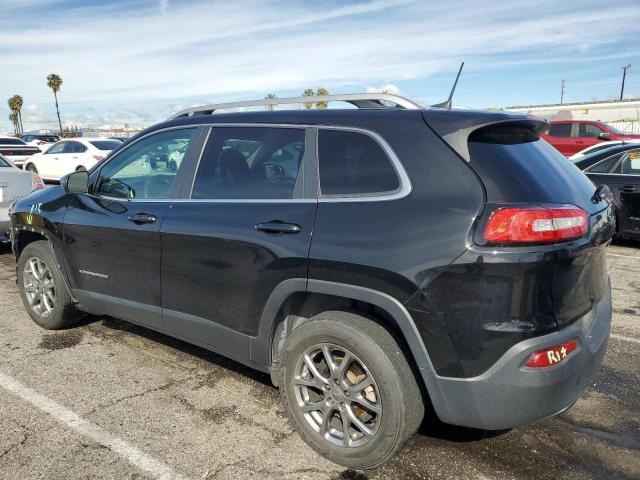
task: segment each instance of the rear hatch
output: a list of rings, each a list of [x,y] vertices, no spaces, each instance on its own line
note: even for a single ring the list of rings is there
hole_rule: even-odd
[[[539,135],[549,127],[547,123],[534,117],[476,112],[459,112],[428,110],[423,113],[429,126],[468,162],[484,184],[486,200],[483,210],[478,217],[473,235],[474,243],[481,247],[495,247],[507,251],[540,252],[547,272],[549,268],[553,270],[551,292],[553,309],[558,327],[563,328],[587,313],[603,298],[608,288],[608,278],[606,260],[606,246],[615,231],[615,218],[610,197],[600,191],[596,195],[596,188],[580,170],[544,140]],[[583,211],[585,227],[578,235],[549,241],[507,240],[503,243],[487,241],[486,227],[498,210],[509,211],[521,210]]]

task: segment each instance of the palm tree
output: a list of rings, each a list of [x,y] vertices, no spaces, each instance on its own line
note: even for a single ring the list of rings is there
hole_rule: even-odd
[[[329,95],[329,91],[326,89],[321,87],[320,89],[319,87],[316,93],[319,96],[324,96]],[[321,109],[325,109],[327,108],[328,104],[327,102],[317,102],[316,104],[316,108]]]
[[[12,112],[12,113],[9,114],[9,120],[13,123],[14,127],[14,132],[16,135],[17,137],[18,133],[18,123],[17,114]]]
[[[47,86],[52,89],[54,95],[57,114],[59,125],[60,135],[62,136],[63,132],[62,127],[59,110],[57,95],[63,82],[60,76],[52,73],[47,76]]]
[[[21,109],[23,105],[23,98],[18,95],[14,95],[8,99],[8,105],[12,114],[14,114],[16,119],[15,126],[18,134],[23,132],[22,120],[21,115]]]
[[[314,96],[315,94],[314,90],[309,88],[308,88],[304,90],[303,95],[304,96]],[[310,109],[313,107],[313,103],[311,102],[305,102],[304,105],[306,109]]]
[[[273,99],[277,99],[278,98],[275,94],[271,93],[270,93],[263,97],[267,100]],[[266,105],[266,107],[265,109],[269,111],[273,111],[274,109],[274,105]]]

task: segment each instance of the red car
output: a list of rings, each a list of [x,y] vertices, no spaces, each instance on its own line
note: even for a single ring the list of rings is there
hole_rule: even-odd
[[[612,140],[640,139],[640,135],[631,134],[627,134],[608,125],[597,121],[579,120],[565,120],[561,121],[552,121],[550,130],[541,136],[565,156],[570,156],[584,149],[600,142]]]

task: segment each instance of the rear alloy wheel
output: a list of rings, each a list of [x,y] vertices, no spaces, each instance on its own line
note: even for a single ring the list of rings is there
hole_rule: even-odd
[[[299,358],[294,379],[296,398],[298,405],[309,425],[324,438],[331,443],[346,447],[357,447],[365,444],[373,438],[377,432],[382,414],[382,406],[378,387],[366,365],[352,351],[334,344],[322,343],[311,347]]]
[[[27,170],[33,173],[38,173],[38,171],[35,165],[34,164],[30,164],[27,166]]]
[[[367,469],[377,467],[389,460],[418,428],[424,415],[424,404],[418,385],[401,347],[384,327],[369,319],[350,312],[330,311],[315,316],[295,329],[286,340],[275,370],[282,398],[289,416],[303,440],[317,452],[333,462],[352,468]]]

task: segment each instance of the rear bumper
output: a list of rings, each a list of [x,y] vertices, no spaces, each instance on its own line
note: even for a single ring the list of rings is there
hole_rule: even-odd
[[[439,419],[446,423],[490,430],[506,429],[538,421],[557,414],[569,408],[595,377],[604,357],[609,337],[611,322],[611,293],[609,287],[601,301],[588,313],[575,322],[560,331],[521,342],[510,348],[489,370],[476,377],[463,379],[459,378],[435,377],[437,389],[433,404]],[[560,364],[542,369],[533,369],[523,366],[531,353],[559,344],[570,339],[578,339],[579,348]]]

